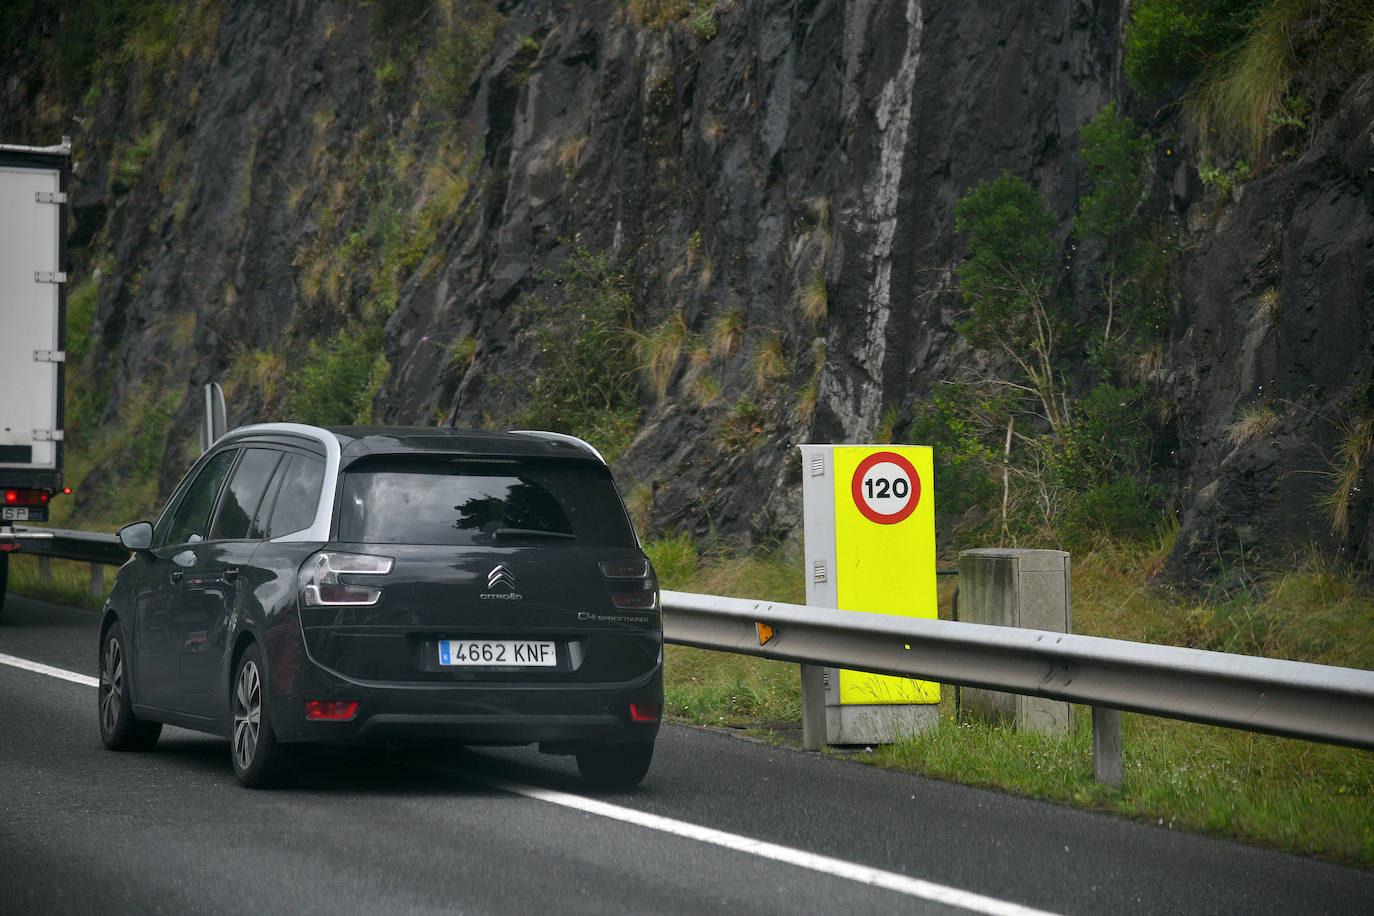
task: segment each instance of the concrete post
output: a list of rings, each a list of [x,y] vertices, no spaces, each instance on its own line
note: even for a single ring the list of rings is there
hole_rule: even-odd
[[[1057,550],[1007,549],[976,549],[961,552],[959,559],[960,585],[960,618],[964,622],[1035,629],[1064,633],[1072,632],[1070,589],[1069,553]],[[1071,727],[1071,706],[1066,702],[965,687],[961,692],[961,706],[985,720],[1010,723],[1018,729],[1027,729],[1049,734],[1065,734]]]

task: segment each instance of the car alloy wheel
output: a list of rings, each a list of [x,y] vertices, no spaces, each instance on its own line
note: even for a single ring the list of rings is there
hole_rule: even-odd
[[[247,659],[240,669],[234,692],[233,721],[233,754],[238,770],[243,771],[250,769],[256,754],[262,722],[261,681],[256,663],[253,659]]]
[[[265,787],[282,783],[290,771],[292,760],[287,748],[277,742],[271,723],[269,700],[259,647],[255,644],[247,647],[239,659],[230,700],[232,717],[231,758],[235,775],[242,784],[248,787]]]
[[[147,750],[154,746],[160,734],[162,723],[141,721],[132,712],[127,667],[121,628],[117,622],[107,630],[101,654],[100,673],[97,695],[99,725],[103,743],[112,750]]]
[[[101,724],[106,733],[114,733],[119,723],[124,691],[123,662],[122,653],[119,641],[112,638],[107,639],[103,655],[99,687]]]

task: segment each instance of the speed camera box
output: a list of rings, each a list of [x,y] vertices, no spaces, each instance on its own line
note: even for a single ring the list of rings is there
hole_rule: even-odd
[[[802,445],[807,599],[808,605],[911,617],[937,618],[936,564],[932,449],[924,446],[859,445]],[[939,684],[842,669],[825,669],[826,741],[831,744],[888,743],[932,725],[938,717]]]

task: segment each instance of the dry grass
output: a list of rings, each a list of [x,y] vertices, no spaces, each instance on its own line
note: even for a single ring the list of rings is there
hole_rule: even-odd
[[[728,310],[717,317],[710,328],[710,350],[713,357],[722,358],[732,355],[738,348],[743,339],[747,320],[743,310],[737,307]]]
[[[681,359],[683,349],[689,334],[685,319],[679,312],[670,316],[650,333],[639,337],[636,344],[641,364],[649,375],[650,386],[659,400],[665,399],[673,374]]]
[[[587,134],[581,134],[567,140],[560,145],[558,153],[558,164],[564,168],[570,177],[575,173],[579,165],[582,154],[588,140]]]
[[[756,386],[764,390],[786,373],[786,361],[783,338],[780,332],[774,331],[766,335],[759,343],[754,354],[753,367]]]
[[[1288,115],[1284,96],[1296,73],[1290,50],[1293,45],[1290,33],[1306,4],[1281,1],[1272,5],[1259,16],[1248,37],[1200,80],[1188,103],[1205,150],[1214,151],[1222,144],[1235,141],[1255,162],[1262,162],[1272,130],[1272,117]]]
[[[1374,414],[1366,413],[1349,418],[1341,423],[1339,440],[1335,459],[1330,462],[1331,469],[1326,475],[1330,481],[1330,488],[1319,500],[1331,521],[1332,532],[1343,537],[1348,536],[1350,519],[1349,512],[1352,498],[1357,492],[1362,473],[1374,449]]]
[[[1234,447],[1240,447],[1266,433],[1276,422],[1276,414],[1272,406],[1263,402],[1257,402],[1242,408],[1236,421],[1226,428],[1226,440]]]
[[[801,291],[799,300],[802,313],[807,320],[813,324],[818,324],[826,318],[828,311],[828,294],[825,275],[818,269],[812,275]]]
[[[242,395],[247,391],[258,392],[266,401],[273,401],[283,393],[282,385],[286,377],[286,353],[263,350],[245,350],[236,354],[225,380],[225,398],[231,402],[242,400]]]

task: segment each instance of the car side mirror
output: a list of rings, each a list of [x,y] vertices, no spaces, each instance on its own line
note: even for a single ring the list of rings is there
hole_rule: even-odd
[[[140,521],[124,526],[118,530],[117,536],[122,546],[131,551],[148,551],[151,547],[153,536],[153,526],[148,521]]]

